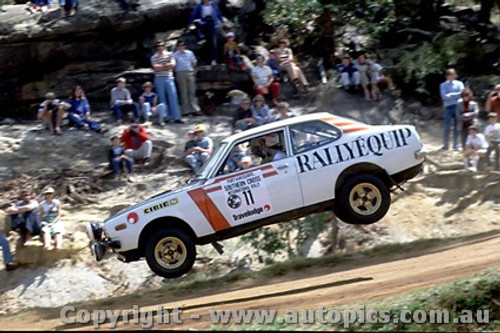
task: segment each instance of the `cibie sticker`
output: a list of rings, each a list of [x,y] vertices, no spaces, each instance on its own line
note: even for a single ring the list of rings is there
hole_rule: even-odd
[[[139,221],[139,217],[137,213],[133,212],[132,212],[127,215],[127,222],[130,224],[134,224],[138,222]]]

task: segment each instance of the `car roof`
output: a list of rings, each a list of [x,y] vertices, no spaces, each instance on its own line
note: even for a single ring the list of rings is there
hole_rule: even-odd
[[[226,143],[234,141],[245,137],[275,129],[308,121],[317,120],[331,120],[340,121],[345,120],[351,123],[358,123],[367,126],[369,125],[354,120],[352,119],[339,116],[326,112],[316,112],[318,113],[313,113],[289,118],[284,120],[277,121],[250,129],[237,133],[225,138],[221,143]]]

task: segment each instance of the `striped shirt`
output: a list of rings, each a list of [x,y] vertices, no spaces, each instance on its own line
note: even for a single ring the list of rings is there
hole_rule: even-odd
[[[173,58],[172,56],[172,52],[166,51],[164,51],[164,53],[160,55],[159,53],[155,53],[151,58],[151,65],[153,66],[157,64],[170,64]],[[162,70],[156,71],[155,69],[155,75],[158,76],[165,76],[172,77],[173,75],[173,71],[171,70]]]

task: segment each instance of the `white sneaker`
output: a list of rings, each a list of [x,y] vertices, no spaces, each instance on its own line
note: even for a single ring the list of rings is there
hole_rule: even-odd
[[[212,60],[211,65],[213,66],[217,65],[217,62],[214,60]]]

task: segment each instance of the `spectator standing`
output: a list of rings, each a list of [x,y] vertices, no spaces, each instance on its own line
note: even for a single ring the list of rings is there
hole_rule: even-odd
[[[360,74],[358,70],[351,61],[351,58],[347,56],[343,56],[341,64],[337,65],[337,70],[339,74],[339,81],[342,86],[344,90],[348,90],[352,88],[359,88],[360,82]]]
[[[124,130],[121,136],[120,141],[124,143],[125,153],[128,156],[134,159],[134,160],[143,159],[144,166],[148,166],[149,162],[152,152],[152,141],[148,139],[150,138],[145,128],[138,124],[132,124]]]
[[[140,117],[139,111],[137,105],[133,102],[130,91],[126,87],[126,79],[122,77],[117,79],[117,86],[111,90],[111,99],[110,103],[113,110],[113,113],[117,120],[118,125],[122,123],[122,117],[123,113],[133,112],[134,120],[136,122],[138,122]]]
[[[191,167],[195,174],[201,167],[205,161],[209,158],[212,153],[213,149],[213,140],[206,135],[205,125],[199,124],[194,127],[194,133],[196,137],[197,145],[185,151],[185,155],[184,159],[187,164]]]
[[[462,93],[464,89],[464,83],[456,79],[457,77],[456,71],[452,68],[445,71],[446,81],[440,84],[440,95],[443,102],[444,110],[444,143],[443,150],[449,150],[449,144],[451,128],[453,127],[453,146],[455,150],[461,149],[458,140],[458,120],[456,116],[457,105]]]
[[[25,190],[21,194],[21,200],[5,210],[5,213],[10,216],[11,222],[11,229],[20,233],[22,244],[25,245],[31,238],[31,237],[39,234],[41,230],[41,222],[38,210],[38,201],[32,197],[30,191]]]
[[[148,81],[143,84],[143,92],[139,98],[139,103],[141,110],[142,115],[146,122],[150,122],[151,117],[158,115],[158,121],[160,126],[164,126],[167,115],[166,109],[166,105],[162,103],[158,104],[158,97],[156,93],[152,92],[153,87],[152,83]]]
[[[3,256],[3,260],[5,267],[6,271],[11,271],[16,269],[17,265],[13,263],[12,254],[10,250],[10,246],[8,241],[2,232],[0,230],[0,247],[2,248]]]
[[[185,116],[189,115],[196,116],[200,116],[200,108],[196,94],[195,74],[195,69],[197,65],[197,59],[192,51],[186,49],[185,43],[180,40],[177,43],[177,50],[173,53],[176,63],[174,70],[175,70],[175,75],[178,86],[181,99],[182,114]]]
[[[43,239],[44,249],[51,249],[51,241],[54,240],[56,249],[62,249],[62,238],[64,231],[64,229],[60,221],[61,213],[61,204],[59,200],[54,198],[55,191],[51,186],[43,192],[45,199],[39,204],[39,212],[42,222],[41,234]]]
[[[211,65],[217,65],[217,34],[218,22],[224,23],[222,15],[216,3],[212,0],[202,0],[193,10],[188,21],[188,26],[195,22],[198,40],[206,39],[211,45]]]
[[[478,163],[480,157],[484,156],[488,147],[488,144],[483,134],[478,133],[478,127],[474,125],[469,127],[469,134],[467,137],[465,147],[463,154],[464,158],[464,168],[470,170],[474,172],[477,171]]]
[[[288,41],[285,37],[279,40],[279,47],[275,50],[277,54],[279,65],[282,70],[286,72],[292,83],[297,90],[301,87],[306,93],[308,90],[309,84],[302,70],[295,62],[292,50],[288,46]]]
[[[484,132],[485,137],[488,143],[488,146],[485,157],[486,159],[487,168],[490,169],[491,163],[490,156],[492,152],[495,152],[495,171],[500,171],[500,123],[498,123],[498,115],[494,112],[490,112],[488,115],[488,124],[485,129]]]
[[[68,99],[67,108],[69,122],[81,129],[88,130],[90,129],[98,133],[106,133],[107,131],[101,127],[100,123],[91,118],[90,113],[91,112],[89,103],[81,86],[78,85],[73,87],[70,98]]]
[[[478,104],[473,100],[473,93],[470,89],[466,88],[461,94],[461,99],[458,101],[456,114],[458,125],[459,131],[461,134],[461,146],[465,145],[465,141],[467,137],[468,133],[468,128],[473,125],[477,125],[478,120],[479,112]]]
[[[177,92],[174,79],[173,70],[176,65],[176,61],[171,52],[166,50],[164,42],[159,41],[155,44],[156,48],[156,52],[150,59],[155,75],[154,83],[160,102],[167,106],[167,118],[172,119],[174,123],[185,123],[181,118]]]
[[[250,98],[247,96],[242,99],[239,107],[235,111],[233,115],[233,119],[232,123],[233,127],[233,133],[237,130],[245,130],[252,127],[256,126],[256,120],[253,116],[252,111],[250,108]]]
[[[63,103],[59,98],[58,100],[53,92],[48,92],[45,96],[46,100],[41,103],[39,108],[37,117],[42,120],[47,128],[53,133],[57,135],[62,135],[61,125],[64,113],[69,107],[68,103]]]
[[[496,84],[494,88],[488,95],[486,99],[484,110],[488,113],[493,112],[497,113],[497,114],[500,120],[500,84]]]
[[[274,121],[274,119],[271,114],[269,107],[266,103],[265,105],[265,100],[263,96],[261,95],[256,95],[253,99],[253,104],[251,107],[252,116],[255,120],[257,126],[263,125]]]
[[[119,136],[115,135],[111,137],[111,142],[112,146],[110,148],[108,152],[108,158],[111,170],[112,168],[114,175],[115,179],[122,170],[124,166],[125,166],[130,176],[133,170],[133,158],[125,154],[125,150],[121,144]],[[127,176],[127,180],[131,181],[131,177]]]
[[[253,67],[251,71],[251,76],[254,84],[255,94],[258,95],[271,95],[272,101],[272,105],[275,106],[280,95],[280,85],[278,82],[274,81],[274,77],[271,68],[265,64],[265,59],[263,55],[259,54],[256,59],[256,66]]]
[[[76,14],[76,10],[78,6],[78,0],[59,0],[60,9],[61,13],[61,17],[71,17],[75,15]]]

